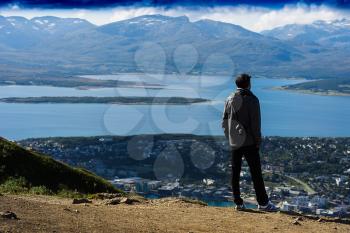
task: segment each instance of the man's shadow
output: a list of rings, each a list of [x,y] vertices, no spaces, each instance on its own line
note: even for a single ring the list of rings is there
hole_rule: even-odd
[[[266,212],[264,211],[262,211],[254,209],[250,209],[246,208],[248,209],[238,210],[238,212],[246,212],[258,214],[266,214]]]

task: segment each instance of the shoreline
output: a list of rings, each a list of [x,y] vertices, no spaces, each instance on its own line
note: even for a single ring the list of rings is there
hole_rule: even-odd
[[[303,94],[315,95],[322,96],[343,96],[349,97],[350,95],[350,93],[346,93],[334,91],[328,92],[330,91],[325,92],[327,91],[322,92],[320,91],[313,91],[305,89],[291,89],[287,87],[280,86],[278,87],[272,87],[267,89],[273,90],[286,91]]]
[[[107,76],[140,75],[146,75],[143,73],[136,73],[130,72],[132,73],[101,74],[81,75],[72,75],[70,79],[60,78],[56,78],[52,80],[48,80],[44,79],[44,81],[49,81],[52,83],[36,83],[35,80],[25,79],[21,78],[17,80],[0,80],[0,86],[37,86],[63,88],[73,88],[79,90],[87,90],[105,88],[138,88],[160,90],[165,89],[169,89],[166,85],[154,83],[140,82],[123,80],[109,79],[103,79],[93,78],[96,76]],[[65,84],[65,81],[75,81],[74,79],[78,79],[76,81],[80,82],[84,79],[97,82],[97,83],[106,82],[108,85],[88,85],[82,82],[82,85],[71,85]],[[309,80],[304,78],[298,77],[270,77],[259,75],[254,76],[254,78],[259,79],[273,79],[295,80],[306,81]],[[205,74],[205,76],[216,77],[222,77],[226,76],[228,77],[231,75],[221,74]],[[153,75],[178,75],[175,73],[168,73],[164,74],[160,73],[156,73]],[[188,76],[198,77],[202,77],[202,74],[188,74]],[[118,82],[122,82],[117,85],[108,84],[108,82]],[[310,79],[314,81],[319,79]],[[63,81],[61,83],[56,81]]]

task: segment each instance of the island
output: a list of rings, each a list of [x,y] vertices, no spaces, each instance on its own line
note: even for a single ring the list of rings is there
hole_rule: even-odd
[[[81,97],[75,96],[44,96],[42,97],[17,97],[1,98],[0,102],[9,103],[39,104],[49,103],[62,104],[121,104],[125,105],[136,104],[164,104],[181,105],[199,103],[208,102],[208,99],[198,98],[172,97],[135,97],[137,96],[125,97],[120,96],[118,97],[99,97],[85,96]]]
[[[3,76],[5,77],[0,77],[0,86],[18,85],[27,86],[48,86],[70,88],[84,89],[101,88],[131,87],[132,89],[133,87],[149,89],[163,89],[164,85],[152,83],[140,82],[133,81],[113,80],[103,80],[88,78],[84,78],[76,76],[71,76],[59,77],[53,76],[41,77],[43,76],[35,77],[9,77]]]
[[[298,92],[310,94],[326,95],[339,96],[350,96],[350,77],[348,78],[343,78],[325,79],[305,82],[273,88],[273,89],[282,90],[296,91]]]

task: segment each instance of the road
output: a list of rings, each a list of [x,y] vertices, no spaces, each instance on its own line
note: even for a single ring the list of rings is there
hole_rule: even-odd
[[[281,176],[285,177],[294,181],[301,185],[306,192],[307,192],[309,196],[310,195],[316,194],[316,191],[305,182],[297,178],[287,175],[284,174],[280,172],[275,172],[275,174],[277,174]],[[265,173],[273,173],[270,171],[264,170]]]

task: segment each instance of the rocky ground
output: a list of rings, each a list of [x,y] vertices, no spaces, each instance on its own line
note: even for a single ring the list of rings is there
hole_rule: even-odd
[[[342,223],[331,222],[303,217],[293,216],[281,213],[267,213],[255,211],[246,212],[236,211],[231,208],[225,208],[209,207],[179,199],[173,199],[169,198],[156,200],[128,199],[116,197],[110,197],[104,200],[76,200],[74,205],[72,199],[68,199],[49,196],[3,195],[0,199],[0,232],[71,232],[172,232],[294,232],[350,232],[350,225]]]

